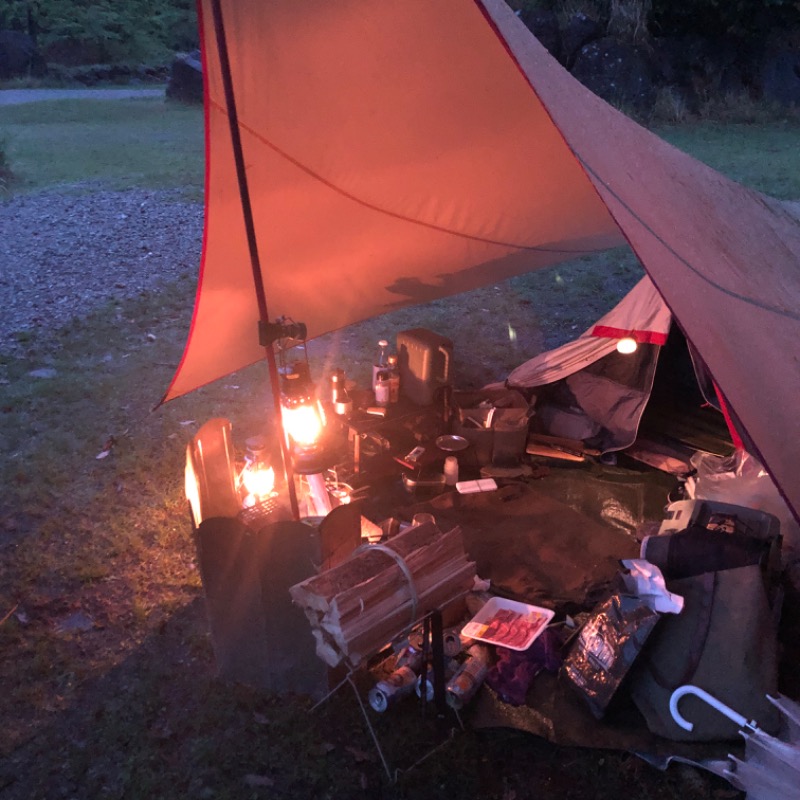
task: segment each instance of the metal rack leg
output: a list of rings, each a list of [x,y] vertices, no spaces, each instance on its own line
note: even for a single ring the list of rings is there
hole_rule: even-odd
[[[440,720],[444,719],[448,710],[445,687],[444,648],[442,615],[440,611],[434,611],[424,619],[423,626],[424,636],[423,653],[427,653],[430,646],[433,676],[434,698],[437,714]],[[311,713],[315,710],[346,684],[349,684],[355,696],[364,720],[387,776],[392,783],[396,782],[401,771],[409,771],[427,759],[453,738],[453,730],[450,731],[450,736],[423,756],[409,768],[405,770],[396,769],[393,773],[386,758],[375,730],[370,720],[368,711],[353,678],[353,672],[349,671],[342,680],[311,708]],[[464,727],[457,711],[452,709],[462,731]],[[424,702],[426,693],[423,689],[422,696],[423,708],[428,704]],[[426,681],[426,673],[423,667],[422,680]]]
[[[393,776],[388,763],[385,757],[376,733],[369,718],[368,713],[359,693],[358,689],[349,674],[347,679],[355,695],[364,719],[385,770],[390,781],[394,782],[397,776]]]

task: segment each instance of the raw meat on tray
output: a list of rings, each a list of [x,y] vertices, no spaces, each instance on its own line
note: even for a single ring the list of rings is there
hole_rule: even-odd
[[[527,649],[548,624],[553,615],[551,610],[499,598],[492,598],[476,616],[462,631],[464,635],[498,646],[519,650]]]

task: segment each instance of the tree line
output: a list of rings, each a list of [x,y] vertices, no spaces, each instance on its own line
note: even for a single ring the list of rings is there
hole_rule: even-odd
[[[18,31],[30,35],[42,54],[71,51],[76,58],[81,51],[92,55],[87,63],[158,62],[168,58],[174,52],[195,49],[199,44],[195,0],[4,0],[0,7],[0,30]]]
[[[195,0],[4,0],[0,6],[0,29],[24,32],[32,37],[41,53],[58,62],[58,54],[70,53],[72,59],[86,57],[84,63],[159,62],[177,51],[189,51],[199,46]],[[539,9],[546,9],[565,16],[583,10],[608,23],[610,30],[656,36],[679,36],[693,33],[706,37],[735,35],[741,39],[761,38],[770,30],[797,28],[800,24],[800,3],[795,0],[627,0],[506,0],[511,7],[523,14]]]
[[[526,14],[541,8],[565,16],[582,11],[597,19],[604,19],[612,29],[628,26],[631,30],[638,27],[640,32],[659,37],[693,34],[705,37],[735,36],[741,39],[760,39],[771,30],[795,28],[800,24],[800,3],[794,0],[522,0],[506,0],[514,9]]]

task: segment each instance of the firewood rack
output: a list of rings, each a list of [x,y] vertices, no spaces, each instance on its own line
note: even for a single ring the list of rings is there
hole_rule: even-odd
[[[354,677],[359,668],[350,668],[345,676],[322,698],[311,709],[312,713],[342,689],[349,685],[354,695],[368,732],[389,780],[395,784],[401,773],[411,771],[437,752],[452,740],[457,728],[448,722],[448,714],[455,718],[458,729],[463,730],[464,726],[457,709],[451,707],[447,704],[446,693],[443,623],[441,610],[437,609],[428,613],[420,620],[411,625],[406,633],[421,623],[423,627],[423,670],[421,674],[422,683],[424,687],[427,677],[428,654],[430,655],[431,669],[433,676],[433,702],[437,724],[440,734],[446,730],[448,735],[442,735],[440,741],[428,750],[412,764],[404,768],[392,768],[370,717],[369,711],[364,702]],[[424,688],[419,699],[421,709],[420,713],[425,715],[429,705]]]

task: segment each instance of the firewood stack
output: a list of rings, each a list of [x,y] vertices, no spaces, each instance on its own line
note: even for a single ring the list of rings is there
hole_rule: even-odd
[[[353,668],[377,652],[430,612],[444,607],[465,595],[472,588],[475,575],[475,563],[467,559],[460,526],[443,534],[433,522],[427,522],[410,528],[378,546],[370,545],[358,549],[347,561],[289,588],[293,601],[303,609],[311,624],[318,656],[332,668],[346,661]]]

